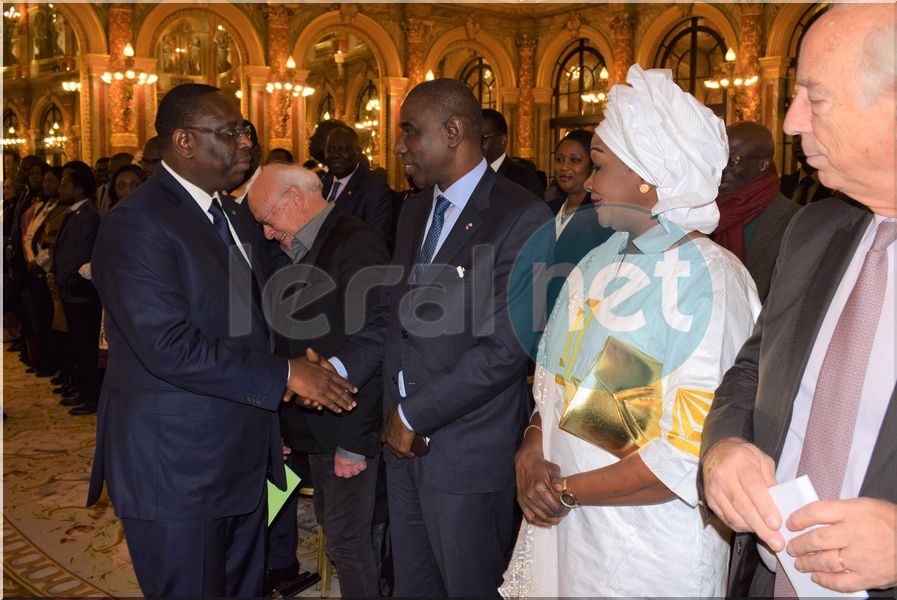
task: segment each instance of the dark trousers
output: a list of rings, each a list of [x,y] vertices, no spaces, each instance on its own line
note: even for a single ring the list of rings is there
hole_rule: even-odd
[[[380,463],[380,456],[367,459],[367,468],[356,476],[348,479],[337,477],[334,473],[334,456],[329,454],[310,454],[309,461],[315,488],[314,503],[316,516],[325,533],[328,557],[333,561],[339,578],[341,595],[345,597],[376,597],[380,595],[380,581],[378,567],[378,554],[375,550],[372,538],[372,528],[378,470]]]
[[[122,519],[126,539],[141,591],[148,597],[258,597],[263,595],[267,509],[267,499],[264,493],[258,507],[250,514],[209,520],[191,519],[164,521],[154,521],[126,518]]]
[[[514,488],[487,493],[457,494],[435,489],[422,483],[418,458],[387,461],[387,482],[393,557],[395,568],[395,596],[457,597],[496,597],[507,565],[508,549],[513,541],[513,531],[515,492]]]
[[[101,314],[101,308],[98,302],[89,301],[85,302],[72,302],[64,301],[63,306],[67,324],[69,330],[68,337],[69,344],[66,350],[69,354],[72,362],[78,392],[85,396],[94,398],[99,394],[97,366],[99,337]]]

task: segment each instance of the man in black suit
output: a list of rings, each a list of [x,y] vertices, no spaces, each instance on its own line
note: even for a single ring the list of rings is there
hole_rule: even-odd
[[[894,597],[897,586],[895,519],[897,512],[897,416],[895,352],[895,250],[897,235],[895,196],[894,42],[895,16],[893,5],[835,6],[820,17],[804,36],[797,65],[797,89],[783,125],[787,134],[800,134],[809,163],[818,170],[822,183],[861,204],[851,204],[837,197],[812,203],[797,213],[785,233],[770,290],[753,335],[747,340],[719,388],[702,431],[703,492],[708,506],[737,532],[729,586],[729,595],[793,597],[795,593],[770,549],[796,557],[795,566],[823,587],[842,592],[869,590],[870,595]],[[807,474],[821,500],[804,505],[789,516],[780,514],[767,488]],[[780,530],[783,524],[798,535],[786,544]]]
[[[483,155],[493,170],[528,190],[539,198],[544,200],[545,188],[535,170],[523,162],[507,156],[506,151],[508,140],[508,126],[505,118],[501,113],[493,109],[482,109],[483,123],[483,130],[481,147]]]
[[[512,326],[512,307],[532,302],[531,284],[523,279],[512,280],[511,271],[519,255],[526,254],[524,272],[535,262],[549,263],[554,250],[550,243],[533,249],[525,247],[534,233],[551,219],[550,210],[537,198],[490,170],[481,153],[482,118],[477,101],[462,82],[440,79],[420,84],[407,95],[398,119],[401,133],[394,150],[420,191],[407,200],[400,216],[393,265],[401,268],[368,324],[331,360],[352,382],[364,382],[383,362],[385,426],[381,436],[392,452],[386,456],[389,508],[397,596],[488,596],[497,594],[514,529],[515,478],[513,460],[528,415],[527,354]]]
[[[286,356],[304,355],[310,346],[329,357],[345,343],[350,327],[360,328],[376,303],[365,301],[365,290],[358,285],[362,278],[377,286],[390,259],[383,240],[365,223],[322,198],[320,179],[301,165],[271,165],[263,169],[249,195],[249,207],[268,239],[278,240],[281,248],[279,266],[266,288],[266,301],[277,337],[278,354]],[[374,597],[379,595],[379,575],[371,535],[380,450],[378,437],[381,424],[382,378],[379,369],[360,387],[356,397],[357,409],[340,415],[309,410],[291,404],[280,409],[284,443],[294,451],[308,454],[314,492],[315,515],[324,528],[328,555],[336,566],[343,597]],[[291,541],[282,545],[284,557],[270,556],[272,568],[295,568],[296,536],[295,499],[278,518]]]
[[[97,362],[101,312],[100,302],[95,289],[91,282],[80,276],[79,270],[84,264],[89,263],[100,224],[100,216],[91,200],[95,193],[94,177],[89,167],[69,167],[63,172],[60,188],[60,202],[69,205],[69,212],[63,220],[52,249],[52,263],[50,284],[57,286],[69,331],[67,352],[73,363],[76,395],[71,401],[63,400],[64,405],[73,406],[69,413],[75,415],[94,414],[97,409],[98,384]]]
[[[121,520],[139,584],[146,596],[260,596],[263,589],[266,515],[266,475],[282,489],[285,483],[277,408],[295,392],[305,403],[340,410],[352,409],[354,386],[307,361],[273,356],[273,343],[257,293],[267,277],[260,231],[243,207],[217,191],[237,187],[249,167],[249,136],[236,105],[216,87],[185,83],[170,90],[159,105],[155,126],[163,146],[163,161],[151,178],[109,212],[100,228],[92,260],[92,277],[105,307],[109,360],[100,399],[96,448],[87,505],[97,502],[105,479],[116,514]]]
[[[357,133],[349,127],[338,127],[329,134],[325,147],[325,161],[331,176],[325,184],[323,192],[325,198],[341,209],[361,219],[380,235],[384,241],[390,240],[392,235],[392,192],[385,181],[372,173],[365,163],[361,161],[362,155],[358,143]]]

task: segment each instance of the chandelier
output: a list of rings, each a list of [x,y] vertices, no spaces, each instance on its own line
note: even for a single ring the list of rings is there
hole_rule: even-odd
[[[64,91],[69,93],[80,92],[82,88],[81,82],[74,80],[70,81],[62,81],[61,85]]]
[[[113,80],[118,81],[122,81],[128,84],[128,98],[129,102],[132,92],[131,86],[135,85],[149,85],[153,84],[158,80],[158,76],[154,73],[134,68],[134,50],[131,44],[127,43],[122,51],[124,58],[125,69],[123,71],[105,72],[101,77],[102,81],[110,85]]]
[[[598,104],[607,100],[606,90],[608,85],[609,73],[604,65],[599,74],[599,79],[598,92],[592,91],[586,94],[581,94],[581,99],[587,104]]]
[[[43,138],[43,143],[45,148],[55,148],[62,147],[69,139],[63,135],[59,135],[60,126],[58,122],[54,122],[51,127],[50,135]]]
[[[728,48],[725,57],[725,61],[720,67],[720,74],[718,78],[705,80],[704,85],[709,89],[722,89],[727,90],[731,87],[736,90],[754,85],[760,79],[756,74],[750,75],[741,74],[737,73],[735,68],[736,54],[732,48]]]
[[[292,56],[289,56],[285,64],[286,70],[286,80],[275,79],[266,85],[266,90],[270,95],[277,91],[284,91],[294,97],[304,96],[305,97],[313,95],[315,91],[314,87],[305,86],[294,80],[295,76],[296,63]]]
[[[16,146],[24,144],[26,140],[22,138],[16,136],[16,130],[14,126],[10,126],[7,132],[10,137],[4,137],[2,140],[2,146],[7,147]]]

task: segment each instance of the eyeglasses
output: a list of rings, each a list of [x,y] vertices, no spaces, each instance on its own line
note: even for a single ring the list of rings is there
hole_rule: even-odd
[[[497,131],[493,133],[483,134],[480,139],[484,142],[489,138],[495,136],[500,135]]]
[[[218,135],[230,141],[235,141],[241,138],[251,139],[252,128],[248,127],[218,130],[204,127],[191,126],[181,128],[187,130],[194,130]]]

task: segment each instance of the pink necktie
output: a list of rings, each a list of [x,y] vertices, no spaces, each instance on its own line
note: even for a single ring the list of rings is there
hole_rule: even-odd
[[[849,455],[870,354],[881,313],[888,280],[888,264],[887,249],[897,238],[897,223],[887,220],[879,225],[871,248],[866,255],[857,281],[848,298],[834,331],[822,364],[813,399],[797,475],[809,475],[820,499],[839,499]],[[775,576],[775,598],[793,598],[796,594],[783,570],[779,568]]]

